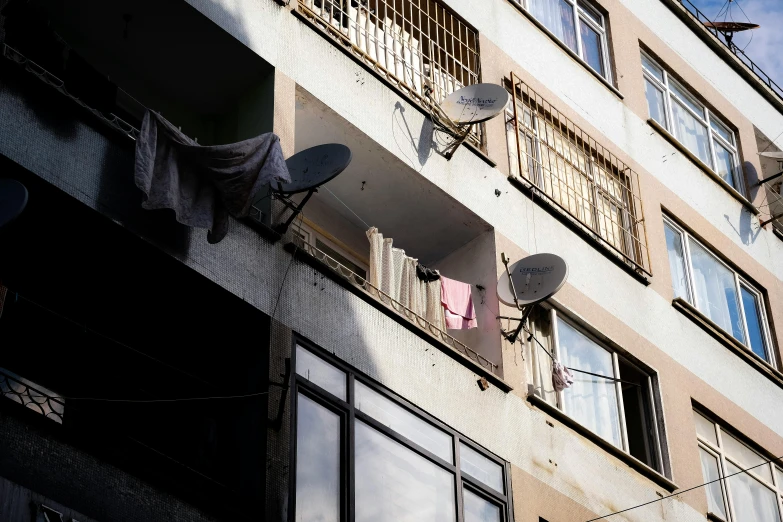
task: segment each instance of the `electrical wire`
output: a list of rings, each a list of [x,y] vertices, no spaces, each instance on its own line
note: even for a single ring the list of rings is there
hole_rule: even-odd
[[[236,399],[256,397],[270,394],[269,391],[246,394],[223,396],[193,397],[160,399],[117,399],[107,398],[85,397],[74,397],[55,395],[46,395],[28,392],[26,393],[31,397],[39,397],[59,400],[78,401],[86,401],[122,403],[166,403],[192,401],[231,399]]]
[[[295,249],[292,255],[285,272],[283,279],[279,288],[278,293],[275,304],[271,316],[272,319],[275,319],[276,315],[276,311],[278,307],[289,271],[296,257],[299,248],[298,246],[298,242],[294,242]],[[300,229],[304,218],[304,213],[300,211],[300,216],[299,225]]]
[[[608,376],[569,367],[565,367],[569,370],[579,373],[601,378],[610,381],[641,387],[640,384]],[[555,357],[538,339],[535,335],[527,326],[523,326],[524,331],[529,334],[529,338],[535,341],[542,350],[555,362],[558,360]]]
[[[329,189],[324,184],[323,188],[328,192],[340,203],[347,209],[369,229],[372,227],[357,214],[346,204],[339,198]]]
[[[184,370],[165,362],[115,339],[93,329],[53,310],[14,291],[16,301],[20,299],[53,315],[72,324],[81,329],[86,333],[90,333],[147,358],[181,374],[208,385],[214,387],[214,384]],[[9,294],[12,293],[9,289]]]
[[[719,481],[725,480],[733,476],[744,473],[748,471],[783,459],[783,455],[766,461],[751,467],[743,469],[734,473],[725,476],[684,490],[679,491],[663,497],[618,511],[606,515],[591,519],[585,522],[593,522],[636,509],[670,498],[683,494]]]

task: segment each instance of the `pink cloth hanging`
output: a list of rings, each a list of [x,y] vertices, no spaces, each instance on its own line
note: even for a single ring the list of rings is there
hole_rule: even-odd
[[[477,327],[477,323],[475,311],[472,299],[471,286],[465,283],[449,279],[441,275],[441,302],[444,308],[445,321],[447,329],[469,329]]]

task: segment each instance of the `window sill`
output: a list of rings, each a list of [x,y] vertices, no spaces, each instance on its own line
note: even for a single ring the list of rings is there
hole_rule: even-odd
[[[662,137],[676,148],[701,170],[720,185],[733,197],[749,210],[752,214],[757,215],[760,213],[747,198],[719,176],[713,170],[697,157],[681,143],[668,131],[652,118],[648,118],[647,122],[652,128],[658,132]]]
[[[577,422],[557,408],[551,405],[536,394],[532,393],[528,395],[527,400],[534,406],[543,411],[557,420],[562,424],[570,428],[591,441],[629,466],[667,491],[672,492],[680,488],[676,484],[660,473],[612,444],[586,428]]]
[[[682,313],[715,339],[728,348],[746,362],[752,366],[778,386],[783,388],[783,374],[768,363],[760,359],[751,352],[742,344],[727,333],[688,302],[680,297],[676,297],[672,302],[673,307]]]
[[[613,254],[611,249],[604,245],[601,240],[596,239],[594,232],[590,231],[581,223],[566,212],[561,210],[558,206],[550,202],[545,196],[541,196],[541,192],[539,188],[532,189],[527,181],[512,175],[508,177],[509,182],[514,186],[532,198],[542,207],[558,220],[591,245],[601,254],[635,279],[646,286],[650,286],[650,280],[617,255]]]
[[[365,291],[358,288],[336,272],[326,264],[293,243],[285,243],[284,249],[291,254],[298,260],[317,270],[322,274],[396,321],[410,331],[428,342],[460,363],[464,365],[481,377],[485,378],[505,393],[511,392],[514,388],[499,376],[461,353],[454,348],[406,320],[401,320],[401,316],[395,311],[371,296]]]
[[[575,52],[564,43],[545,26],[523,7],[514,0],[507,0],[532,23],[551,39],[568,54],[579,64],[583,67],[595,78],[606,87],[622,101],[624,96],[612,83],[602,76],[591,67]]]
[[[331,43],[338,49],[389,88],[407,101],[427,118],[431,118],[430,112],[416,101],[403,90],[379,73],[370,65],[358,58],[351,50],[350,46],[343,45],[329,34],[329,32],[324,30],[307,16],[299,11],[298,5],[291,10],[293,15]],[[465,140],[462,145],[475,154],[481,159],[494,168],[498,164],[487,156],[483,149]],[[294,4],[297,0],[291,0]]]

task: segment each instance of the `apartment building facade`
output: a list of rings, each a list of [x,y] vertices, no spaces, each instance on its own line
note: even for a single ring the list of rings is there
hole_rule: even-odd
[[[709,30],[688,0],[440,0],[179,0],[127,2],[8,0],[2,7],[0,175],[25,184],[30,200],[18,219],[0,229],[0,515],[1,520],[404,520],[517,521],[664,520],[783,521],[783,388],[780,327],[783,323],[783,236],[778,230],[780,183],[766,182],[783,168],[760,153],[781,150],[783,91],[743,54]],[[342,143],[352,150],[351,166],[316,192],[286,231],[277,226],[291,213],[276,196],[259,194],[255,218],[232,220],[224,241],[211,245],[205,231],[182,226],[169,211],[145,211],[134,178],[134,150],[146,109],[158,112],[201,145],[231,143],[274,131],[286,157],[322,143]],[[470,287],[477,328],[451,329],[378,275],[378,243]],[[506,271],[503,262],[545,252],[561,256],[570,267],[566,286],[532,311],[523,334],[512,344],[506,335],[521,312],[498,301],[496,284]],[[433,106],[461,87],[482,82],[504,86],[513,100],[501,115],[476,127],[450,160],[443,156],[451,140],[433,122]],[[558,392],[552,384],[553,359],[577,370],[574,386]]]

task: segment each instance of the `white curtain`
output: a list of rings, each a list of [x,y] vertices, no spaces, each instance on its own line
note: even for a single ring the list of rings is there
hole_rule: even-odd
[[[741,473],[728,479],[737,522],[779,522],[778,505],[775,493],[747,474]],[[739,468],[727,462],[727,475],[739,472]]]
[[[690,243],[695,291],[697,295],[697,308],[719,326],[739,340],[744,343],[744,337],[742,321],[740,317],[735,282],[733,273],[699,245],[692,241]]]
[[[439,329],[445,331],[445,324],[443,308],[441,302],[441,284],[440,280],[427,283],[419,279],[416,274],[417,259],[407,256],[403,250],[393,247],[393,240],[389,238],[384,238],[374,226],[366,232],[370,243],[370,269],[368,277],[368,283],[396,301],[418,316],[423,318]],[[388,304],[388,298],[369,287],[370,292],[375,294],[384,302]],[[407,310],[398,310],[405,314],[410,319],[415,320]]]
[[[622,445],[620,431],[617,389],[613,381],[575,372],[575,383],[569,388],[563,391],[564,412],[606,440],[618,447]],[[613,362],[611,353],[594,343],[561,319],[558,323],[558,335],[561,363],[568,367],[614,378]]]
[[[575,22],[573,7],[570,3],[565,0],[530,0],[529,9],[533,16],[555,35],[559,39],[575,52],[577,52]]]

